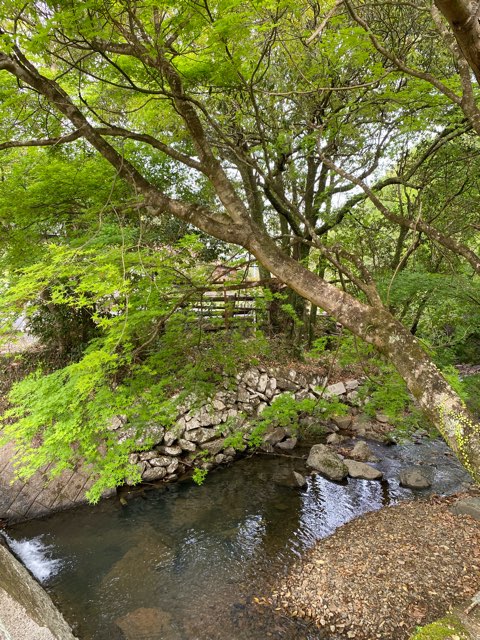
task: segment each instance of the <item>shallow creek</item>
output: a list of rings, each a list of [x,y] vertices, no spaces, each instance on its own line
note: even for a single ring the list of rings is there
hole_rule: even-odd
[[[130,498],[123,508],[117,500],[106,501],[95,507],[83,507],[13,527],[8,533],[15,551],[43,583],[80,640],[261,640],[268,638],[287,640],[315,640],[320,638],[318,631],[256,605],[253,598],[267,595],[296,559],[342,524],[361,514],[406,499],[426,497],[429,493],[448,494],[462,489],[469,478],[442,442],[425,440],[418,444],[388,447],[372,443],[372,448],[382,461],[377,466],[385,472],[385,481],[350,480],[342,484],[331,483],[319,476],[310,478],[304,491],[283,486],[285,475],[293,468],[305,473],[304,462],[298,458],[259,456],[241,460],[230,467],[211,472],[201,488],[187,482],[147,491]],[[435,480],[431,490],[414,493],[398,486],[398,469],[419,462],[435,468]]]

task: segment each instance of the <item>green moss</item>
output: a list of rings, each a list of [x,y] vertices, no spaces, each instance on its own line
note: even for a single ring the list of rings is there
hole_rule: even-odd
[[[447,616],[424,627],[420,628],[411,636],[410,640],[469,640],[471,637],[460,621],[456,616]]]

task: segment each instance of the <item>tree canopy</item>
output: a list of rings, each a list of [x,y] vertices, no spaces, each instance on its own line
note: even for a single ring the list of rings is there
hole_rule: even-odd
[[[432,349],[416,338],[419,323],[435,325],[428,333],[433,343],[448,334],[451,343],[478,332],[479,268],[478,164],[480,126],[475,43],[464,24],[474,9],[469,2],[398,2],[257,0],[253,4],[237,0],[162,2],[15,2],[0,2],[0,149],[3,157],[0,196],[1,259],[5,269],[4,304],[7,311],[23,303],[64,305],[88,316],[80,325],[90,348],[73,368],[57,371],[56,385],[83,366],[91,381],[83,390],[88,398],[92,392],[105,409],[100,421],[105,425],[115,404],[103,398],[92,365],[105,382],[105,393],[122,397],[114,381],[142,346],[145,358],[174,311],[182,310],[188,291],[201,289],[211,277],[207,257],[222,255],[241,262],[257,259],[264,280],[288,284],[292,309],[304,320],[309,312],[304,300],[322,309],[392,362],[421,407],[474,474],[478,468],[480,445],[478,426],[432,360]],[[26,411],[26,432],[30,438],[47,420],[39,411]],[[148,365],[144,359],[138,365],[161,380],[166,374],[160,363]],[[85,417],[79,412],[71,432],[73,441]],[[151,391],[153,382],[144,379],[140,387]]]

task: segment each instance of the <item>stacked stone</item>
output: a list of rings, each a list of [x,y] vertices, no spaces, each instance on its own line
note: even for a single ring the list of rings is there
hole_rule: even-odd
[[[231,380],[225,378],[220,390],[209,401],[198,407],[193,399],[180,407],[175,425],[167,430],[160,425],[153,425],[144,431],[137,441],[139,449],[148,438],[156,443],[151,450],[131,454],[130,462],[138,466],[143,482],[162,480],[166,482],[174,481],[195,467],[207,470],[234,460],[239,451],[230,446],[225,446],[225,439],[233,432],[242,431],[244,440],[248,439],[254,420],[281,394],[288,393],[298,399],[339,396],[344,402],[355,403],[359,381],[355,380],[333,384],[325,387],[326,379],[313,375],[308,375],[291,370],[286,371],[276,368],[268,370],[262,367],[252,367],[237,376],[233,385]],[[117,432],[120,442],[135,436],[135,429],[119,416],[112,422],[110,429]],[[282,430],[282,435],[274,445],[280,449],[288,450],[297,443],[286,430]],[[277,428],[275,439],[281,433]]]

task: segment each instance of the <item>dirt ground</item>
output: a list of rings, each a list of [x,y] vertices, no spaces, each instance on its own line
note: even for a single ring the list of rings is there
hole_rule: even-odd
[[[448,509],[455,498],[443,499],[435,497],[429,500],[409,502],[368,514],[349,523],[321,542],[298,564],[268,600],[278,610],[292,616],[314,621],[323,630],[327,638],[354,638],[358,640],[406,640],[418,625],[424,625],[442,616],[453,607],[461,604],[463,609],[480,587],[480,523],[469,516],[454,515]],[[478,611],[474,610],[473,617],[478,616]]]

